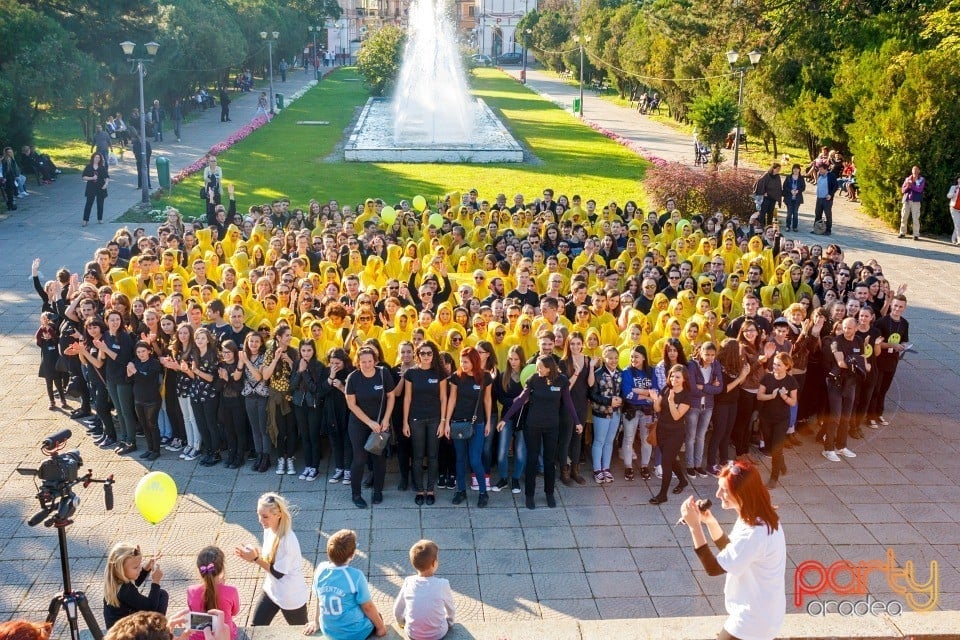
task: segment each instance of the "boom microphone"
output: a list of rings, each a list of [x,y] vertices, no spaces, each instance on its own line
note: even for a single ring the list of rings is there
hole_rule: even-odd
[[[112,486],[113,484],[114,476],[110,475],[104,485],[104,499],[105,509],[108,511],[112,510],[114,506],[114,498]]]
[[[41,444],[42,448],[49,450],[55,449],[64,443],[72,437],[72,433],[70,429],[66,429],[53,434],[44,439]]]

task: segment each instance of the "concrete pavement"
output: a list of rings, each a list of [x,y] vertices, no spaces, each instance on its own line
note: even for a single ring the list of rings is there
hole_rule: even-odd
[[[117,540],[134,540],[148,553],[164,549],[165,586],[178,607],[187,586],[196,582],[195,552],[206,543],[225,549],[261,538],[254,508],[257,496],[265,490],[280,490],[299,507],[293,523],[301,543],[307,576],[323,553],[326,537],[343,526],[358,530],[361,546],[355,565],[369,574],[375,602],[392,622],[390,603],[409,567],[406,550],[419,537],[430,537],[441,545],[440,575],[451,579],[461,620],[476,638],[497,630],[510,637],[581,637],[611,636],[615,627],[570,626],[572,622],[629,618],[623,637],[642,638],[656,623],[636,619],[723,614],[722,579],[707,577],[692,552],[687,530],[674,527],[679,499],[655,508],[645,503],[657,488],[652,483],[624,482],[618,466],[614,485],[560,489],[561,509],[528,511],[509,493],[492,494],[490,509],[478,510],[474,491],[467,506],[450,506],[451,492],[442,492],[435,508],[417,508],[411,495],[388,484],[384,504],[363,512],[353,508],[347,487],[283,476],[200,467],[169,454],[148,466],[98,450],[62,412],[48,412],[42,382],[35,375],[39,355],[32,341],[40,305],[29,283],[30,261],[39,254],[45,279],[62,264],[76,270],[118,227],[114,224],[79,226],[83,197],[78,176],[42,189],[0,223],[0,363],[7,382],[0,390],[0,525],[0,617],[42,618],[61,581],[54,531],[27,527],[25,522],[36,510],[33,481],[14,473],[19,464],[34,467],[42,460],[36,444],[45,434],[71,426],[87,467],[117,476],[115,511],[104,513],[98,487],[77,490],[83,502],[69,536],[75,587],[85,589],[99,617],[105,551]],[[960,610],[960,519],[953,505],[960,501],[960,369],[957,301],[960,290],[957,253],[945,243],[901,241],[852,209],[838,212],[833,241],[848,249],[849,259],[878,258],[891,282],[909,282],[911,338],[918,348],[902,363],[890,395],[889,426],[853,444],[859,458],[837,464],[826,462],[812,442],[787,454],[790,474],[775,495],[788,539],[788,592],[792,594],[793,570],[800,562],[881,559],[890,547],[901,561],[915,561],[922,580],[932,559],[939,563],[939,610]],[[690,146],[682,135],[588,94],[585,116],[668,159],[682,159]],[[155,528],[145,523],[132,506],[133,486],[147,470],[164,470],[174,477],[182,494],[175,513]],[[174,173],[234,130],[220,123],[215,109],[184,128],[182,144],[158,144],[154,154],[169,152]],[[110,221],[140,200],[129,152],[107,201]],[[230,559],[228,580],[240,590],[243,607],[237,623],[247,624],[250,605],[259,589],[259,576],[249,565]],[[565,101],[577,90],[529,71],[530,85]],[[245,95],[232,106],[234,126],[253,118],[254,100]],[[877,575],[868,583],[873,597],[897,598]],[[715,480],[695,480],[690,490],[702,498],[713,495]],[[819,629],[847,636],[841,620],[830,620]],[[795,236],[808,244],[821,239],[801,233]],[[801,228],[810,227],[810,211],[803,211]],[[325,186],[317,197],[337,197]],[[293,73],[282,91],[298,80]],[[710,637],[698,630],[687,637]]]

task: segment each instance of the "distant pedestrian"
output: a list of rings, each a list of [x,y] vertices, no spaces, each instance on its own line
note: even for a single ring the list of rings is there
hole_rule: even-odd
[[[107,196],[107,185],[109,181],[108,167],[104,158],[98,151],[91,155],[89,163],[83,170],[82,179],[85,183],[85,196],[86,200],[84,208],[82,226],[86,226],[89,221],[91,210],[95,200],[97,205],[97,221],[102,224],[104,200]]]
[[[137,171],[138,181],[137,188],[141,190],[145,172],[148,188],[152,188],[150,177],[150,161],[152,154],[152,146],[149,140],[144,140],[143,144],[146,150],[145,162],[143,162],[143,149],[141,145],[141,139],[138,131],[133,131],[131,139],[134,153],[137,165]]]
[[[98,124],[95,129],[95,133],[92,140],[91,151],[95,151],[103,156],[104,160],[108,158],[109,154],[112,150],[112,140],[108,132],[104,130],[103,126]]]
[[[910,175],[905,179],[901,188],[902,200],[901,220],[899,238],[904,238],[908,229],[908,216],[912,219],[913,239],[918,241],[920,230],[920,216],[923,192],[926,184],[925,179],[921,174],[919,166],[913,166]]]
[[[181,102],[179,98],[176,98],[173,105],[171,116],[174,128],[174,133],[178,143],[181,141],[181,130],[183,119],[183,112]]]
[[[955,184],[950,187],[947,195],[951,217],[952,217],[954,228],[951,238],[951,242],[955,245],[960,245],[960,176],[958,176]]]
[[[279,69],[281,76],[281,81],[285,83],[286,81],[286,77],[288,65],[284,57],[281,61],[279,65]]]
[[[161,106],[159,100],[154,100],[150,114],[151,118],[150,119],[153,124],[154,137],[154,141],[159,142],[163,142],[163,121],[165,118],[165,112]]]
[[[19,167],[14,157],[13,151],[11,147],[6,147],[0,160],[0,181],[6,200],[7,208],[9,211],[16,210],[15,197],[18,191],[18,180],[21,174]]]
[[[255,117],[263,116],[269,118],[268,112],[269,106],[266,92],[262,91],[258,99],[256,112]]]
[[[228,93],[226,87],[221,87],[219,94],[219,97],[221,105],[221,111],[220,122],[230,122],[230,113],[229,106],[231,101]]]

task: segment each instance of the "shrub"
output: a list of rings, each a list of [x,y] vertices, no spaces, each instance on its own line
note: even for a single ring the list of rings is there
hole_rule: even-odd
[[[678,209],[686,215],[698,213],[721,211],[728,216],[747,218],[756,210],[752,196],[753,186],[758,176],[756,172],[740,170],[709,171],[695,168],[679,163],[673,162],[653,166],[647,169],[644,186],[651,199],[658,207],[662,207],[668,198],[674,198]]]

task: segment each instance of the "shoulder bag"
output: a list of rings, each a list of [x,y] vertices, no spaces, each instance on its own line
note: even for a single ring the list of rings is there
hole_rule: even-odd
[[[474,435],[474,426],[477,420],[477,416],[479,409],[479,405],[484,393],[485,387],[485,378],[486,374],[484,374],[484,380],[481,384],[481,386],[471,420],[469,421],[451,421],[450,426],[450,436],[451,440],[468,440]]]
[[[368,437],[364,445],[365,450],[374,455],[382,455],[390,440],[390,434],[389,430],[382,432],[371,431],[371,433]],[[380,366],[380,376],[382,393],[379,407],[376,419],[379,424],[383,410],[384,399],[386,394],[385,387],[383,370]]]

